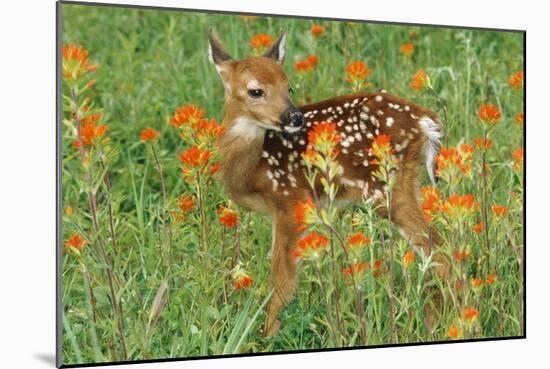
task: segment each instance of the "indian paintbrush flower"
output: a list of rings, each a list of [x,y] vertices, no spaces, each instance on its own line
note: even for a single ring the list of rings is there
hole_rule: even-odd
[[[229,228],[234,228],[238,223],[239,219],[239,215],[237,211],[223,206],[220,206],[217,211],[219,218],[218,218],[220,223]]]
[[[324,236],[320,234],[314,231],[303,237],[298,241],[295,249],[292,254],[294,258],[299,259],[303,258],[309,260],[315,260],[319,258],[323,253],[327,247],[328,243],[328,239]]]
[[[417,92],[421,92],[429,88],[431,88],[431,83],[429,77],[423,68],[421,68],[413,75],[412,80],[409,87]]]
[[[399,50],[401,54],[405,56],[406,57],[411,57],[415,50],[415,46],[411,43],[405,43],[401,45]]]
[[[501,117],[501,113],[498,108],[494,105],[490,104],[482,104],[480,107],[479,113],[479,117],[483,123],[484,123],[491,127],[495,125]]]
[[[156,139],[160,136],[159,132],[152,128],[145,128],[141,130],[140,135],[140,140],[143,142],[152,141]]]

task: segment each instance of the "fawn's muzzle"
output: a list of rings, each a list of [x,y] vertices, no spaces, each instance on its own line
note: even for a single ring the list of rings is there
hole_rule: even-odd
[[[290,109],[286,111],[283,115],[281,120],[282,122],[282,126],[283,130],[287,132],[292,133],[299,131],[302,127],[304,123],[304,117],[302,112],[294,108],[295,109]]]

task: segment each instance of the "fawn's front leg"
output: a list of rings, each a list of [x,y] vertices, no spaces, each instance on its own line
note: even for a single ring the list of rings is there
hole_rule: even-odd
[[[272,336],[279,333],[280,322],[277,318],[278,313],[289,303],[293,295],[296,284],[296,272],[297,266],[296,261],[292,258],[292,253],[299,236],[296,224],[293,223],[287,213],[273,217],[273,236],[272,257],[270,281],[270,286],[273,293],[268,310],[264,331],[266,336]]]

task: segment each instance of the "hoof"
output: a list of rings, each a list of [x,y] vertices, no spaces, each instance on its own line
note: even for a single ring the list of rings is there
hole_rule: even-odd
[[[272,337],[278,335],[280,328],[281,323],[280,322],[278,319],[275,319],[270,325],[265,327],[264,330],[265,333],[264,334],[265,337]]]
[[[443,264],[441,265],[440,265],[435,268],[436,272],[439,276],[441,279],[446,280],[450,279],[451,274],[450,267],[449,265]]]
[[[451,269],[450,265],[448,261],[445,257],[441,256],[438,256],[434,258],[434,260],[437,264],[434,269],[440,278],[444,280],[448,280],[450,278],[451,274]]]
[[[424,313],[425,317],[424,318],[424,322],[425,326],[431,336],[432,332],[433,333],[434,324],[436,319],[431,308],[425,308],[425,312]]]

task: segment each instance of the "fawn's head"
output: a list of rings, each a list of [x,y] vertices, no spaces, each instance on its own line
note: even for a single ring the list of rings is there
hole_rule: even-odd
[[[283,33],[273,45],[261,56],[255,56],[239,61],[233,59],[227,52],[210,30],[208,34],[209,42],[209,55],[211,60],[215,65],[225,87],[225,113],[242,123],[242,127],[256,129],[261,128],[293,133],[298,131],[303,124],[303,115],[294,105],[290,96],[290,87],[288,79],[282,67],[285,54],[285,34]]]

